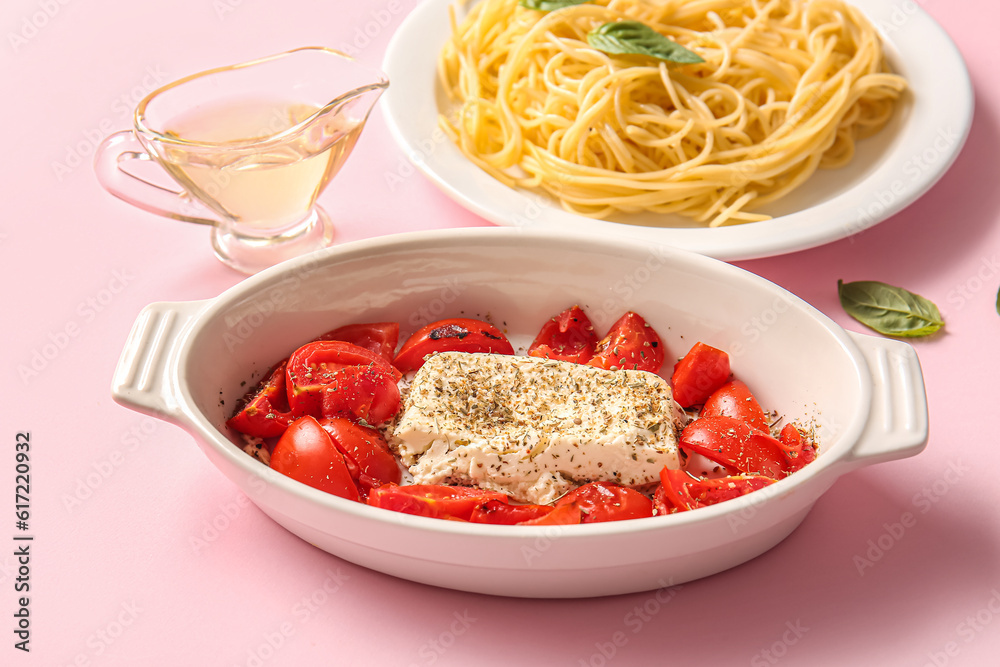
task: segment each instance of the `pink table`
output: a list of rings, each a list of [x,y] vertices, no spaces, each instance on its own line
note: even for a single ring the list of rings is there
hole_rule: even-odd
[[[309,44],[349,47],[368,63],[379,64],[388,38],[415,3],[411,0],[348,2],[233,0],[127,3],[27,0],[5,5],[2,61],[5,103],[4,207],[0,238],[6,297],[2,395],[5,525],[0,531],[1,664],[60,665],[574,665],[734,664],[767,665],[990,665],[1000,650],[1000,488],[991,471],[1000,461],[995,427],[1000,319],[993,305],[1000,279],[1000,142],[996,34],[1000,10],[985,2],[974,12],[936,0],[923,5],[959,42],[979,96],[971,137],[953,169],[921,200],[894,218],[854,238],[787,256],[740,263],[800,295],[850,330],[864,330],[840,310],[836,280],[876,279],[905,286],[936,301],[946,313],[947,332],[915,343],[925,372],[931,415],[930,445],[919,457],[856,471],[839,481],[792,536],[766,555],[731,571],[666,592],[577,601],[530,601],[463,594],[402,581],[338,560],[291,536],[258,511],[212,466],[182,430],[116,406],[109,397],[111,373],[137,311],[151,301],[212,298],[242,278],[212,258],[205,229],[144,214],[101,191],[89,166],[94,144],[107,133],[127,126],[132,105],[157,85],[201,69]],[[409,172],[377,109],[354,157],[322,199],[339,223],[342,242],[399,231],[488,224],[451,202],[419,174],[388,179]],[[30,432],[31,491],[29,593],[20,593],[15,518],[15,450],[19,432]],[[20,596],[30,596],[30,654],[14,649]]]

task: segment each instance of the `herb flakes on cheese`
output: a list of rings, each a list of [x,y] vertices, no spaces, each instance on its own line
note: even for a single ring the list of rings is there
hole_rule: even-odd
[[[681,413],[666,382],[657,375],[642,371],[607,371],[580,364],[522,356],[445,352],[430,357],[413,378],[401,415],[392,434],[392,443],[418,484],[461,484],[505,492],[520,502],[548,503],[586,481],[605,480],[633,487],[656,482],[662,467],[680,468],[675,430]]]

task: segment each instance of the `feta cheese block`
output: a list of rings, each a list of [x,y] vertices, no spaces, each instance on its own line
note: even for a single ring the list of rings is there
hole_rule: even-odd
[[[521,502],[547,504],[584,482],[602,480],[633,486],[656,482],[663,467],[680,468],[676,431],[682,414],[667,383],[655,373],[629,370],[608,371],[574,363],[521,356],[448,352],[432,355],[415,374],[390,442],[418,484],[458,484],[500,491]]]

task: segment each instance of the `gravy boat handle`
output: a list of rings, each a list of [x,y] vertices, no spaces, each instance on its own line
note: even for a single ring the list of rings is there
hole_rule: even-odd
[[[184,192],[167,188],[144,179],[123,169],[125,162],[135,161],[155,163],[131,129],[111,134],[103,140],[95,152],[94,166],[97,177],[102,186],[113,195],[143,210],[176,220],[213,226],[221,225],[221,221],[203,215],[205,209],[189,198]]]

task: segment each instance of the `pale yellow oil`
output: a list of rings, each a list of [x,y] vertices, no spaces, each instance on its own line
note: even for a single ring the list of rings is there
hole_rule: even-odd
[[[161,152],[164,165],[189,193],[237,225],[235,230],[253,233],[285,228],[306,217],[320,194],[352,150],[362,125],[329,112],[286,136],[282,135],[317,113],[320,107],[294,102],[267,100],[240,100],[195,108],[176,117],[166,126],[166,135],[198,144],[190,147],[172,143]]]

